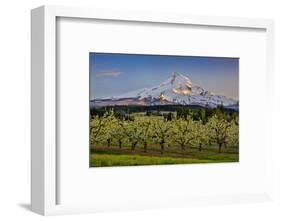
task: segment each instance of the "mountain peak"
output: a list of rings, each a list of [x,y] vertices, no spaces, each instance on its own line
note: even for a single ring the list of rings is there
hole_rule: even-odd
[[[193,86],[192,85],[192,82],[189,77],[186,76],[177,72],[174,72],[171,76],[171,84],[177,84],[178,86],[181,85],[185,85],[189,87]]]
[[[173,72],[171,76],[159,86],[161,87],[165,87],[165,86],[169,87],[172,92],[176,94],[182,94],[186,95],[191,93],[192,89],[192,81],[186,76],[182,74],[175,72]]]
[[[173,72],[170,76],[169,78],[162,82],[160,86],[168,85],[172,85],[176,87],[187,87],[191,88],[192,86],[192,82],[189,77],[186,76],[177,72]]]
[[[159,85],[154,86],[149,88],[141,88],[134,91],[130,91],[124,94],[118,95],[112,97],[103,99],[104,103],[101,100],[96,102],[102,102],[97,105],[105,105],[114,104],[123,105],[127,103],[132,103],[140,105],[154,105],[158,104],[157,102],[169,104],[196,105],[212,107],[223,104],[225,106],[236,105],[237,101],[235,101],[224,96],[215,95],[210,92],[205,90],[199,86],[193,84],[189,77],[183,74],[177,72],[173,72],[168,78]]]

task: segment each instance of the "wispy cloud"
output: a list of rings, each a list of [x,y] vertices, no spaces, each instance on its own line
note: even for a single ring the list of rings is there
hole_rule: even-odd
[[[98,77],[117,77],[122,74],[124,73],[120,71],[111,70],[109,71],[101,71],[95,75]]]

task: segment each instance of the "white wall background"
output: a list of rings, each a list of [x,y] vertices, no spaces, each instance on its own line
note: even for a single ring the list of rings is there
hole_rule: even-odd
[[[21,0],[2,0],[0,6],[0,126],[0,220],[41,220],[45,219],[60,220],[74,220],[78,219],[89,220],[185,220],[245,220],[281,220],[281,199],[280,195],[281,181],[281,145],[278,139],[281,122],[281,73],[281,66],[280,62],[281,56],[280,40],[281,36],[281,14],[278,0],[262,0],[258,1],[246,0],[204,0],[171,0],[167,1],[161,0],[140,0],[136,1],[124,0],[105,0],[101,1],[93,0]],[[276,168],[275,173],[276,201],[272,203],[251,204],[185,208],[151,211],[121,212],[117,213],[65,216],[44,218],[29,211],[30,179],[30,9],[44,4],[83,6],[128,10],[132,10],[197,14],[269,18],[274,19],[276,32],[275,39],[275,81],[276,103],[274,111],[277,120],[272,124],[272,132],[276,135],[275,143]]]

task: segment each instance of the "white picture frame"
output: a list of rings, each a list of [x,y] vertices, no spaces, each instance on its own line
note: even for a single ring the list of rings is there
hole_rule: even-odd
[[[114,20],[123,21],[151,23],[157,24],[184,25],[191,25],[207,27],[259,29],[264,30],[266,34],[266,91],[269,104],[273,102],[272,96],[273,90],[273,21],[264,19],[235,18],[229,17],[201,16],[177,14],[159,14],[139,12],[125,11],[100,10],[94,9],[73,7],[53,6],[43,6],[32,10],[31,15],[31,50],[32,54],[31,75],[32,90],[31,94],[32,106],[32,122],[31,157],[32,161],[31,168],[31,207],[34,212],[44,215],[91,212],[100,211],[109,211],[116,210],[112,207],[108,207],[97,208],[94,206],[84,206],[83,202],[78,202],[79,206],[74,206],[58,204],[58,179],[61,174],[57,171],[58,155],[56,148],[57,144],[57,136],[56,132],[57,122],[57,92],[59,85],[56,78],[57,67],[56,66],[56,52],[57,48],[56,41],[56,21],[58,17],[92,19],[112,21]],[[267,152],[266,159],[266,176],[267,178],[265,191],[255,194],[238,194],[230,193],[231,196],[209,197],[211,196],[197,196],[187,199],[179,199],[177,206],[182,206],[190,204],[228,203],[237,202],[252,202],[268,200],[272,199],[272,189],[273,181],[271,172],[273,163],[270,151],[270,146],[266,143]],[[147,208],[170,207],[172,204],[164,204],[156,207],[153,203]],[[118,210],[127,210],[126,206],[121,206]],[[266,124],[271,121],[267,119]],[[177,170],[177,166],[172,169]],[[141,205],[140,209],[145,207]]]

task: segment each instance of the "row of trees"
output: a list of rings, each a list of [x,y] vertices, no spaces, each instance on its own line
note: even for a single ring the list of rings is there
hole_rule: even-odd
[[[219,106],[217,107],[212,109],[208,108],[200,108],[196,110],[193,110],[190,108],[181,107],[176,110],[176,114],[177,118],[182,118],[186,119],[189,117],[196,121],[201,121],[205,124],[212,116],[216,115],[221,118],[223,118],[227,121],[229,122],[238,118],[238,113],[234,111],[227,111],[223,106]]]
[[[218,151],[221,152],[223,147],[232,146],[238,146],[239,139],[238,130],[238,122],[236,118],[228,122],[224,117],[215,115],[208,119],[208,122],[194,120],[190,117],[178,118],[174,118],[170,120],[166,120],[160,117],[135,117],[134,120],[126,120],[116,117],[113,111],[108,111],[102,116],[96,116],[90,120],[90,136],[92,144],[97,145],[117,146],[121,149],[124,145],[129,146],[133,152],[137,146],[141,146],[144,152],[147,152],[149,145],[159,145],[162,154],[167,146],[179,147],[183,152],[186,148],[193,147],[198,147],[200,152],[204,146],[218,146]]]
[[[208,120],[210,118],[215,115],[222,117],[228,121],[234,120],[238,117],[238,113],[236,111],[229,109],[225,109],[225,106],[219,105],[215,108],[206,108],[202,107],[198,108],[193,107],[188,107],[180,105],[145,106],[135,106],[129,105],[131,106],[119,106],[96,108],[92,107],[90,110],[91,117],[102,116],[109,111],[113,110],[115,116],[121,119],[130,120],[134,120],[133,113],[143,113],[147,116],[163,116],[167,120],[171,120],[176,117],[177,119],[182,118],[184,119],[191,118],[196,121],[201,121],[205,124]]]

